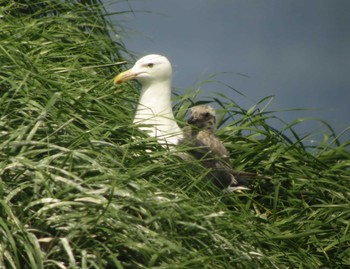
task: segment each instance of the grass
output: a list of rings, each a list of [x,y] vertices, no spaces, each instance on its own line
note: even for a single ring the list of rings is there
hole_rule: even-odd
[[[99,1],[1,1],[0,46],[0,217],[0,268],[340,268],[350,267],[350,235],[349,231],[350,207],[350,162],[349,141],[340,144],[333,132],[317,145],[306,146],[307,137],[300,137],[293,129],[296,123],[286,124],[284,130],[277,130],[269,126],[268,121],[279,119],[265,107],[266,99],[246,111],[227,98],[209,100],[222,108],[219,134],[230,151],[233,166],[248,171],[256,171],[273,177],[272,181],[257,181],[250,191],[239,193],[222,193],[205,180],[206,171],[195,163],[184,163],[171,151],[165,150],[130,124],[138,95],[137,84],[132,84],[116,89],[111,81],[128,53],[123,44],[112,39],[109,33],[112,28]],[[195,97],[189,94],[177,97],[176,111],[181,119]]]

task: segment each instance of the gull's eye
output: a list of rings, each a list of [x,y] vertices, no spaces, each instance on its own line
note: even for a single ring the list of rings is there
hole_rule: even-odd
[[[155,63],[150,63],[146,65],[150,68],[153,68],[154,64]]]
[[[209,118],[210,117],[210,113],[208,112],[206,112],[205,115],[206,118]]]

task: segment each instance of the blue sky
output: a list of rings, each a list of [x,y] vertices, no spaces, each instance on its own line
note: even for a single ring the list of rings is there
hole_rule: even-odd
[[[139,57],[152,53],[163,54],[172,62],[174,72],[173,85],[176,92],[183,93],[194,84],[206,80],[211,74],[222,73],[215,78],[242,92],[245,96],[240,95],[218,83],[204,84],[201,89],[201,96],[210,96],[214,92],[220,92],[235,100],[242,107],[249,109],[254,103],[267,96],[275,96],[269,110],[286,110],[296,108],[311,108],[311,110],[290,112],[281,112],[276,115],[290,123],[298,118],[320,118],[326,121],[339,133],[350,124],[350,1],[344,0],[180,0],[173,1],[165,0],[114,1],[105,0],[108,12],[134,11],[115,16],[114,24],[127,48]],[[297,132],[303,133],[312,131],[317,133],[325,129],[318,121],[306,121],[297,128]],[[350,139],[349,130],[341,140]]]

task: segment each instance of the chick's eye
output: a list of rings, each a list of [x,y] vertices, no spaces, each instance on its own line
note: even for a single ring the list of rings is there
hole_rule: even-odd
[[[150,63],[146,65],[150,68],[153,68],[154,64],[152,63]]]
[[[206,118],[210,117],[210,113],[208,112],[206,112],[205,115]]]

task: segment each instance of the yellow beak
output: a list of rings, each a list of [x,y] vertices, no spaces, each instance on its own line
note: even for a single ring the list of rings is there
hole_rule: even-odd
[[[128,69],[130,70],[127,70],[117,75],[113,80],[114,84],[120,84],[124,82],[132,79],[136,77],[137,75],[137,73],[133,72],[132,69]]]

